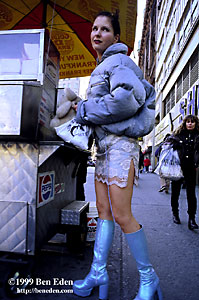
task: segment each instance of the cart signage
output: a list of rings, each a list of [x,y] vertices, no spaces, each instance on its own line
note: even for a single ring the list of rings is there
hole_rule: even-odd
[[[55,194],[57,194],[65,192],[65,183],[59,183],[55,185]]]
[[[48,203],[54,199],[55,189],[55,174],[52,170],[52,172],[40,173],[38,179],[38,192],[37,203],[37,207],[43,206],[44,205]]]

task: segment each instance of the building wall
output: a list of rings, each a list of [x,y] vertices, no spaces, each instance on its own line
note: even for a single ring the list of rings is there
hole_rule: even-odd
[[[155,49],[156,31],[156,0],[147,0],[146,3],[145,13],[144,18],[144,22],[143,26],[142,37],[139,54],[139,61],[138,63],[144,74],[145,79],[149,81],[152,85],[155,85],[155,71],[156,53]]]
[[[156,54],[156,47],[155,49],[156,42],[156,6],[157,0],[147,0],[146,5],[144,17],[144,22],[143,26],[141,44],[140,43],[139,58],[138,65],[142,70],[144,74],[145,79],[149,81],[155,87]],[[154,130],[151,133],[143,138],[142,146],[142,150],[146,151],[147,155],[150,150],[150,157],[152,160],[152,166],[153,164],[153,158]],[[151,152],[152,148],[152,154]]]
[[[190,114],[198,115],[199,97],[199,16],[199,4],[198,0],[164,0],[158,1],[157,10],[157,18],[156,37],[157,41],[156,46],[156,73],[155,86],[157,94],[156,105],[156,119],[158,123],[155,128],[155,134],[154,145],[157,146],[163,139],[167,133],[172,133],[181,123],[185,115]]]

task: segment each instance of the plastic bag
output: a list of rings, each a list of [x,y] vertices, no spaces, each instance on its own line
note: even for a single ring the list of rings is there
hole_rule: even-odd
[[[163,148],[160,154],[160,158],[157,166],[154,172],[160,176],[171,180],[178,180],[182,178],[183,176],[182,170],[181,168],[179,156],[177,150],[172,150],[174,149],[170,146],[166,146],[168,147]]]
[[[89,137],[90,137],[92,133],[92,130],[90,126],[80,124],[76,122],[75,118],[73,118],[73,119],[57,127],[55,127],[56,133],[59,137],[60,137],[66,142],[68,142],[81,149],[82,150],[88,150]]]

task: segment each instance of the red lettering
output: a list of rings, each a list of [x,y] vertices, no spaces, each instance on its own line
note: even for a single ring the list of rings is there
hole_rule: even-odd
[[[67,58],[69,61],[72,60],[76,60],[85,59],[84,55],[69,55],[71,56],[67,56]]]

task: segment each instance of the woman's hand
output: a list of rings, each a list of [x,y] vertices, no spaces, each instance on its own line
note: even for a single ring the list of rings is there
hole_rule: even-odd
[[[73,103],[71,107],[75,110],[76,113],[77,111],[78,104],[77,103]]]

